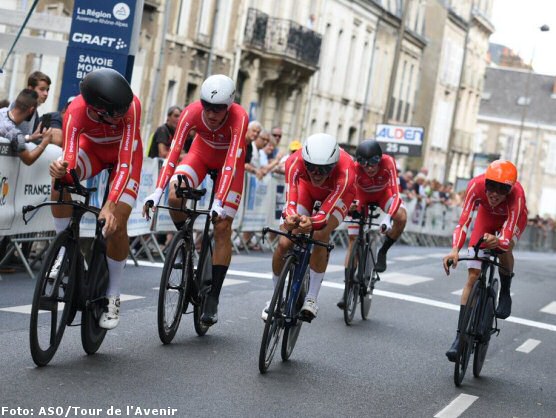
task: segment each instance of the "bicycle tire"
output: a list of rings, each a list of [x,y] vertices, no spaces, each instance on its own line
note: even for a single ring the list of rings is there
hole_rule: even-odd
[[[291,269],[293,261],[293,256],[287,257],[277,284],[274,290],[271,302],[268,308],[267,318],[265,322],[258,359],[259,370],[261,374],[265,374],[271,363],[277,347],[283,327],[283,315],[282,308],[285,300],[283,295],[285,284]]]
[[[365,287],[360,289],[360,297],[361,315],[363,321],[368,319],[371,307],[375,284],[378,280],[378,276],[374,269],[374,259],[372,254],[376,254],[375,248],[377,241],[375,236],[370,241],[368,249],[364,274],[370,276],[365,278]]]
[[[358,273],[361,249],[357,241],[356,241],[349,257],[348,264],[348,271],[344,291],[344,308],[343,315],[345,324],[349,326],[352,322],[356,311],[359,294],[359,280]]]
[[[486,303],[483,314],[481,324],[481,339],[477,342],[474,355],[473,366],[473,374],[475,377],[479,377],[483,367],[487,352],[489,347],[491,331],[494,327],[495,321],[495,301],[497,290],[497,281],[495,279],[491,289],[488,290],[492,293],[487,296]]]
[[[474,285],[466,303],[465,309],[460,331],[460,343],[454,367],[454,382],[457,387],[461,385],[467,369],[471,355],[474,349],[475,341],[477,316],[480,302],[480,295],[481,291],[479,287],[479,280]]]
[[[195,273],[196,286],[201,296],[199,299],[200,303],[194,307],[193,318],[194,316],[194,327],[198,336],[203,336],[206,334],[210,327],[201,321],[202,312],[202,308],[204,304],[205,295],[211,289],[205,284],[212,281],[207,275],[212,275],[212,246],[210,246],[204,260],[204,265],[202,271],[204,276],[202,277]]]
[[[174,237],[167,253],[160,281],[157,311],[157,322],[159,338],[163,344],[169,344],[174,338],[179,326],[183,312],[186,312],[188,301],[186,297],[188,290],[188,274],[192,274],[192,270],[189,265],[191,258],[190,252],[185,245],[185,232],[180,230]]]
[[[93,244],[93,251],[89,266],[89,270],[85,273],[86,280],[83,284],[85,289],[86,298],[84,302],[84,307],[82,312],[81,331],[81,336],[82,346],[85,352],[89,355],[96,353],[100,347],[106,335],[107,330],[99,326],[99,321],[105,306],[105,296],[109,281],[109,275],[105,252],[107,247],[96,238]]]
[[[74,254],[76,246],[70,235],[70,231],[66,230],[58,234],[48,251],[36,282],[31,310],[30,323],[30,349],[32,358],[37,366],[44,366],[48,364],[55,354],[60,343],[70,316],[73,297],[76,264]],[[62,246],[66,250],[56,279],[50,279],[49,276]],[[40,311],[50,311],[50,315],[42,314],[39,319]]]
[[[294,319],[295,323],[293,325],[285,326],[282,338],[281,356],[283,361],[288,361],[295,347],[303,322],[297,318],[298,313],[301,309],[303,305],[305,297],[308,291],[309,283],[309,269],[307,269],[297,300],[295,303],[296,309],[295,315],[296,319]],[[294,267],[292,264],[288,280],[288,287],[285,299],[286,301],[290,299],[291,285],[294,275]]]

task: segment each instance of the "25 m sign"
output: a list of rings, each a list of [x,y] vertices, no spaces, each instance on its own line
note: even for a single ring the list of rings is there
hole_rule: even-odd
[[[376,140],[381,144],[383,149],[386,153],[391,155],[412,156],[421,156],[424,131],[423,127],[416,127],[392,125],[378,124],[376,130]]]

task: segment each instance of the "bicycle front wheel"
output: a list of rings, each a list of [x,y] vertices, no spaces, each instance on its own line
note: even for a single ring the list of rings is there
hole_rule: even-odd
[[[290,357],[296,344],[303,323],[304,322],[296,318],[291,320],[295,322],[285,326],[282,341],[281,356],[283,361],[287,361]],[[296,312],[300,311],[303,305],[305,297],[308,291],[309,283],[309,269],[307,269],[296,303]],[[286,301],[290,300],[294,275],[294,266],[292,263],[288,277],[287,291],[285,298]]]
[[[454,384],[459,387],[465,375],[471,354],[473,353],[475,342],[478,314],[480,307],[480,296],[481,290],[479,287],[479,280],[474,285],[466,304],[463,318],[460,330],[460,343],[454,367]]]
[[[376,236],[371,239],[366,255],[366,263],[364,272],[365,278],[365,288],[362,288],[360,293],[361,315],[363,320],[367,319],[370,311],[375,284],[380,280],[374,268],[374,258],[373,254],[376,254],[377,240]]]
[[[50,246],[36,283],[31,310],[30,325],[30,349],[33,360],[37,366],[44,366],[48,364],[56,352],[69,319],[73,300],[75,265],[75,244],[71,238],[69,231],[64,231],[58,235]]]
[[[81,333],[82,346],[85,352],[89,355],[96,353],[100,347],[106,335],[107,330],[99,326],[100,318],[106,305],[106,291],[108,287],[109,277],[108,268],[106,258],[106,246],[97,239],[93,240],[93,250],[86,276],[87,280],[84,284],[86,291],[86,298],[82,312]]]
[[[269,305],[262,338],[259,355],[259,372],[265,374],[271,363],[277,347],[283,327],[284,315],[283,309],[284,305],[284,290],[286,282],[290,273],[293,268],[293,257],[289,256],[286,260],[273,294],[270,305]]]
[[[192,270],[189,265],[191,258],[190,249],[185,242],[185,235],[183,231],[178,231],[170,245],[169,251],[167,253],[161,277],[159,291],[157,319],[159,338],[163,344],[169,344],[175,336],[181,320],[182,314],[187,308],[187,300],[186,298],[188,282],[188,274],[192,274]]]
[[[353,246],[348,262],[347,277],[345,277],[344,302],[344,310],[343,314],[345,323],[349,326],[353,320],[357,306],[357,302],[359,295],[359,275],[363,273],[359,269],[359,264],[361,252],[360,246],[357,241]]]
[[[479,342],[477,342],[473,363],[473,373],[475,377],[479,377],[485,360],[489,345],[491,332],[495,327],[495,304],[496,290],[493,293],[487,297],[483,315],[482,314],[481,333],[481,338]]]

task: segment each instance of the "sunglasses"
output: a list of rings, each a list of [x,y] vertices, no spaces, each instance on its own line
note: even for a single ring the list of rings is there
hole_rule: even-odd
[[[128,109],[123,110],[125,109],[110,111],[108,111],[104,109],[99,109],[92,106],[89,106],[90,109],[97,114],[100,118],[104,118],[108,117],[113,118],[120,118],[124,116],[127,112]]]
[[[272,134],[272,136],[274,136],[276,138],[280,138],[283,136],[280,134]]]
[[[488,192],[495,193],[499,195],[505,195],[509,194],[512,188],[512,186],[507,184],[497,182],[487,179],[485,181],[485,187]]]
[[[322,165],[317,165],[304,161],[306,169],[310,174],[323,175],[328,175],[334,168],[336,164]]]
[[[356,160],[360,165],[373,167],[378,165],[379,164],[381,160],[381,156],[376,155],[369,158],[359,157],[356,158]]]
[[[229,107],[225,104],[213,104],[201,99],[201,103],[204,110],[207,111],[211,111],[215,113],[219,113],[225,111]]]

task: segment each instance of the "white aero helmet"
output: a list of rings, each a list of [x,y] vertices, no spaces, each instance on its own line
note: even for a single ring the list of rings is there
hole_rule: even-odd
[[[304,142],[302,149],[302,154],[307,170],[311,172],[317,171],[323,174],[329,173],[332,170],[339,159],[340,153],[340,149],[335,138],[333,136],[323,133],[310,135]]]
[[[230,78],[221,74],[209,76],[204,82],[201,87],[201,101],[214,105],[226,105],[228,110],[234,101],[235,91],[235,82]]]

